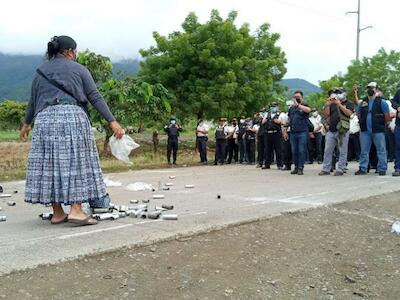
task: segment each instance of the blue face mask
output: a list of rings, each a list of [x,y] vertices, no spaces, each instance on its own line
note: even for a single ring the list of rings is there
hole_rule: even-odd
[[[271,113],[276,113],[277,112],[277,108],[275,107],[271,107]]]

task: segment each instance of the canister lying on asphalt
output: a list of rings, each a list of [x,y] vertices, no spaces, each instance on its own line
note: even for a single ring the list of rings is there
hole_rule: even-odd
[[[0,216],[0,221],[6,221],[6,216]]]
[[[176,214],[163,214],[162,217],[163,220],[178,220],[178,215]]]

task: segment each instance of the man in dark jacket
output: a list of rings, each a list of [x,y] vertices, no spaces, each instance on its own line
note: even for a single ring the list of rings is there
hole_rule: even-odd
[[[399,83],[398,88],[398,89],[392,101],[392,107],[397,110],[396,115],[395,138],[395,170],[393,174],[392,175],[397,177],[400,176],[400,85]]]
[[[170,124],[169,124],[164,127],[164,131],[166,132],[168,136],[167,149],[167,158],[168,164],[171,164],[171,151],[173,154],[173,162],[174,166],[176,164],[178,147],[178,142],[179,132],[183,129],[177,124],[176,119],[176,117],[171,117],[170,122]]]

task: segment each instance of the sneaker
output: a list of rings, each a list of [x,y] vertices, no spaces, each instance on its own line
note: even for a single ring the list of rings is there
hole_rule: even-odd
[[[270,165],[266,165],[261,168],[263,169],[270,169],[271,168]]]
[[[399,177],[400,175],[400,170],[395,170],[392,174],[392,176],[397,177]]]
[[[367,172],[360,169],[357,171],[356,171],[354,175],[367,175]]]
[[[298,174],[299,170],[298,169],[294,169],[290,174],[294,175],[297,174]]]
[[[261,168],[263,166],[259,164],[255,166],[257,167],[255,168]]]
[[[318,173],[319,176],[330,175],[330,172],[322,170],[322,171]]]
[[[303,170],[299,169],[297,173],[297,175],[304,175]]]
[[[378,174],[380,176],[385,176],[386,175],[386,171],[379,171]]]
[[[335,176],[343,176],[344,174],[344,172],[340,171],[334,171],[336,172],[332,175]]]
[[[291,167],[289,166],[285,166],[283,169],[283,171],[290,171],[291,169]]]

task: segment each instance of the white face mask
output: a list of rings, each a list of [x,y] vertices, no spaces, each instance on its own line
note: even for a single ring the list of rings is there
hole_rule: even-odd
[[[240,123],[243,124],[245,123],[245,120],[244,119],[240,119]]]
[[[175,125],[176,124],[176,120],[171,120],[171,124]]]
[[[337,94],[337,99],[341,101],[345,99],[345,94],[343,93],[339,94]]]

